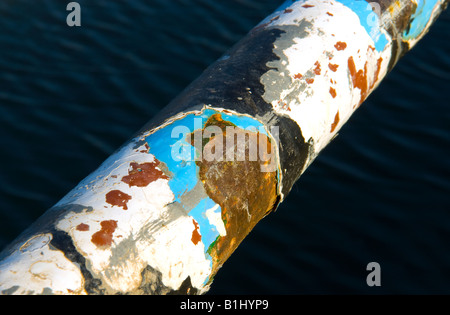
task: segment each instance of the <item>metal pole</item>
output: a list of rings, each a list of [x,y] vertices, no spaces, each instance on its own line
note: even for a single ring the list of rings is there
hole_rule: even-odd
[[[276,209],[290,191],[294,183],[402,56],[421,39],[447,4],[449,0],[380,0],[371,2],[360,0],[289,0],[262,22],[207,70],[157,116],[60,201],[24,232],[0,254],[0,294],[201,294],[208,290],[216,273],[259,220]]]

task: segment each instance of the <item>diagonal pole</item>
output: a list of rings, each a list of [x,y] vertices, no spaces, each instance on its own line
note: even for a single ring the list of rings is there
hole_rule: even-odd
[[[287,195],[296,181],[404,54],[422,38],[447,4],[449,0],[380,0],[376,1],[324,0],[289,0],[259,24],[207,70],[161,112],[83,181],[25,231],[0,254],[0,294],[201,294],[208,290],[218,270],[259,221],[277,208]]]

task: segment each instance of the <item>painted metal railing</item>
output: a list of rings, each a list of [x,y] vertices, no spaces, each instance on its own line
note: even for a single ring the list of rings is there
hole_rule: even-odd
[[[307,167],[394,66],[400,57],[418,42],[448,3],[444,0],[380,0],[371,2],[360,0],[289,0],[258,25],[253,30],[207,70],[155,118],[13,242],[0,255],[0,293],[5,294],[200,294],[208,290],[216,273],[259,220],[275,210]]]

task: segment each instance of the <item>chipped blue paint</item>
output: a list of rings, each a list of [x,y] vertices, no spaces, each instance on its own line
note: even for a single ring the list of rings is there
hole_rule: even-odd
[[[227,113],[208,108],[199,113],[192,113],[185,116],[156,131],[145,138],[149,148],[149,152],[167,168],[169,179],[169,186],[174,195],[174,203],[181,207],[198,223],[201,237],[201,241],[204,245],[205,257],[210,260],[212,265],[212,258],[207,251],[212,243],[221,235],[216,226],[210,222],[206,214],[208,210],[212,211],[217,214],[221,214],[221,207],[204,193],[201,200],[194,206],[190,206],[183,202],[183,197],[190,198],[186,195],[194,190],[199,181],[199,168],[194,159],[199,156],[199,152],[187,140],[187,135],[197,130],[203,129],[208,119],[215,114],[220,114],[222,119],[230,122],[242,129],[259,132],[269,136],[263,124],[254,118],[243,115],[238,115],[231,113]],[[209,282],[209,275],[205,281],[205,283]]]
[[[170,178],[169,185],[175,196],[175,200],[179,202],[180,196],[186,192],[192,190],[196,183],[197,176],[194,159],[189,158],[187,155],[194,156],[196,150],[185,140],[186,136],[184,134],[181,138],[172,138],[172,129],[178,127],[182,128],[194,124],[190,121],[193,119],[189,116],[182,120],[179,120],[170,125],[172,128],[163,128],[148,136],[146,140],[150,148],[149,153],[153,154],[159,161],[165,164],[171,174],[167,174]],[[175,160],[172,155],[172,146],[177,145],[178,141],[178,145],[183,145],[184,152],[179,157],[180,161]]]
[[[376,51],[380,52],[384,50],[389,41],[385,34],[379,31],[382,29],[380,21],[380,17],[372,10],[372,6],[364,0],[336,0],[349,8],[358,15],[361,24],[365,29],[374,42]]]
[[[403,33],[403,38],[406,40],[417,39],[423,32],[430,21],[432,14],[436,7],[442,4],[442,0],[417,0],[418,5],[416,10],[412,17],[412,21],[411,21],[409,30]]]

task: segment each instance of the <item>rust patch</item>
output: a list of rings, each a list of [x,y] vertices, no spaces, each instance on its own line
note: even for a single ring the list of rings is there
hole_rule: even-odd
[[[304,76],[303,75],[299,73],[294,75],[294,79],[300,79]]]
[[[212,149],[223,141],[222,146],[225,150],[222,160],[210,160],[204,153],[203,160],[196,162],[199,167],[199,178],[203,184],[207,195],[216,203],[220,205],[222,219],[225,225],[226,235],[218,237],[210,246],[207,251],[210,255],[213,263],[212,270],[213,276],[258,222],[278,205],[279,199],[277,192],[278,181],[277,172],[261,172],[261,165],[268,164],[269,156],[276,159],[275,152],[271,152],[272,146],[267,136],[256,131],[245,130],[235,127],[234,132],[236,137],[243,142],[234,140],[234,148],[227,147],[226,138],[227,129],[224,136],[211,137],[205,145]],[[211,124],[215,124],[222,128],[231,122],[216,119],[207,121],[205,127]],[[255,160],[250,158],[251,146],[256,142],[260,153]],[[226,156],[226,152],[234,152],[235,158],[230,161]],[[238,160],[239,151],[244,153],[244,159]]]
[[[316,75],[320,75],[321,73],[321,66],[319,62],[320,61],[316,61],[314,65],[316,66],[314,70],[314,72]]]
[[[106,202],[114,206],[122,207],[125,210],[127,210],[127,202],[133,198],[129,195],[119,190],[112,190],[106,194]]]
[[[91,239],[92,243],[96,245],[98,247],[102,248],[111,246],[114,232],[117,227],[117,221],[113,220],[108,220],[106,221],[102,221],[101,224],[101,230],[93,234]]]
[[[76,227],[77,232],[78,231],[89,231],[89,225],[82,223],[80,224]]]
[[[280,99],[280,100],[277,101],[278,105],[282,108],[288,111],[291,111],[290,106],[284,101]]]
[[[149,162],[140,164],[135,162],[130,163],[131,168],[128,172],[129,175],[123,177],[122,181],[126,183],[130,186],[145,187],[155,180],[160,179],[170,179],[162,171],[156,168],[159,164],[158,159],[153,162]]]
[[[347,45],[345,42],[338,41],[335,45],[334,47],[339,51],[346,49]]]
[[[304,8],[310,8],[315,6],[313,5],[306,4],[301,6]]]
[[[329,63],[328,66],[331,71],[336,72],[339,66],[340,65],[334,64]]]
[[[270,23],[279,19],[281,17],[279,15],[271,19],[269,23]]]
[[[331,126],[331,129],[330,133],[334,132],[334,131],[336,128],[338,124],[340,119],[339,115],[339,111],[338,111],[335,116],[334,121]]]
[[[310,84],[314,83],[314,79],[313,78],[310,78],[306,79],[306,81],[309,85]]]
[[[286,9],[285,8],[284,13],[289,13],[293,12],[293,9]]]
[[[331,86],[329,91],[332,97],[335,98],[337,96],[336,92],[337,91],[333,88]]]
[[[359,88],[361,92],[361,98],[358,105],[359,107],[367,97],[370,92],[374,87],[378,79],[379,74],[381,70],[381,64],[383,59],[379,58],[377,61],[377,68],[374,74],[373,80],[370,85],[368,81],[367,64],[368,64],[367,60],[364,66],[364,69],[357,70],[352,55],[348,60],[348,67],[352,78],[353,88]]]
[[[379,74],[381,70],[381,64],[383,60],[384,59],[380,57],[377,61],[377,69],[374,76],[374,80],[371,86],[371,88],[373,88],[378,80],[379,80]]]
[[[201,236],[199,232],[199,226],[197,222],[193,219],[193,221],[195,228],[193,232],[192,231],[192,236],[191,240],[196,246],[201,240]]]
[[[328,12],[327,11],[327,15],[332,16],[334,16],[332,13]]]
[[[364,69],[357,70],[354,61],[353,57],[351,56],[348,60],[348,66],[351,76],[354,89],[355,88],[359,88],[361,92],[361,99],[359,104],[360,104],[364,101],[367,96],[368,92],[367,75],[367,61],[365,64]]]

